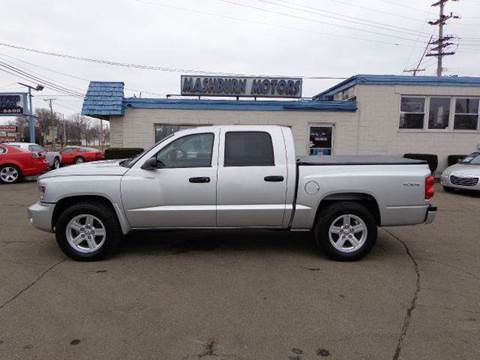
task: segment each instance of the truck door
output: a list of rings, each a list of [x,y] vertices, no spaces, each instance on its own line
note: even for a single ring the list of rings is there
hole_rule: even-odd
[[[222,227],[278,227],[282,226],[286,205],[287,176],[286,153],[282,132],[280,128],[269,128],[268,130],[248,131],[228,127],[222,129],[219,156],[219,162],[217,192],[217,226]]]
[[[158,169],[146,170],[142,169],[140,164],[134,166],[122,179],[122,198],[127,218],[133,228],[183,228],[216,227],[216,197],[219,130],[213,128],[211,131],[205,130],[193,130],[189,133],[174,138],[156,153],[151,155],[157,158],[161,165]]]

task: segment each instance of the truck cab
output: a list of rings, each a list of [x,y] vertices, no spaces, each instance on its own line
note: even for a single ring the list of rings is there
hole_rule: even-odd
[[[287,144],[283,141],[286,128],[261,126],[224,126],[220,127],[204,127],[180,132],[165,140],[161,149],[154,148],[145,157],[153,160],[147,165],[139,161],[131,165],[131,169],[122,179],[121,186],[123,206],[128,220],[132,227],[139,228],[147,227],[164,228],[226,228],[249,227],[277,228],[287,227],[292,208],[295,186],[295,163],[293,143]]]

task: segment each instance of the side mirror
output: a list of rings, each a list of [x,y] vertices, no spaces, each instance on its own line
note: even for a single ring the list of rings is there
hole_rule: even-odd
[[[153,157],[149,159],[140,167],[145,170],[155,170],[163,166],[159,165],[162,163],[155,158],[157,157]]]

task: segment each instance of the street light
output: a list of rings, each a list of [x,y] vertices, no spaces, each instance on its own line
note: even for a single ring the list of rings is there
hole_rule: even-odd
[[[35,143],[35,128],[33,111],[32,102],[32,97],[31,90],[40,91],[44,90],[44,86],[39,84],[35,87],[32,86],[27,84],[21,83],[19,82],[18,84],[27,88],[28,88],[29,104],[29,138],[31,143]]]

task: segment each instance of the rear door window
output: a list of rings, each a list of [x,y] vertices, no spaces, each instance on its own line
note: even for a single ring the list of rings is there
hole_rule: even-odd
[[[272,139],[269,133],[265,132],[227,132],[225,135],[225,148],[224,167],[245,166],[274,166],[274,156]]]

